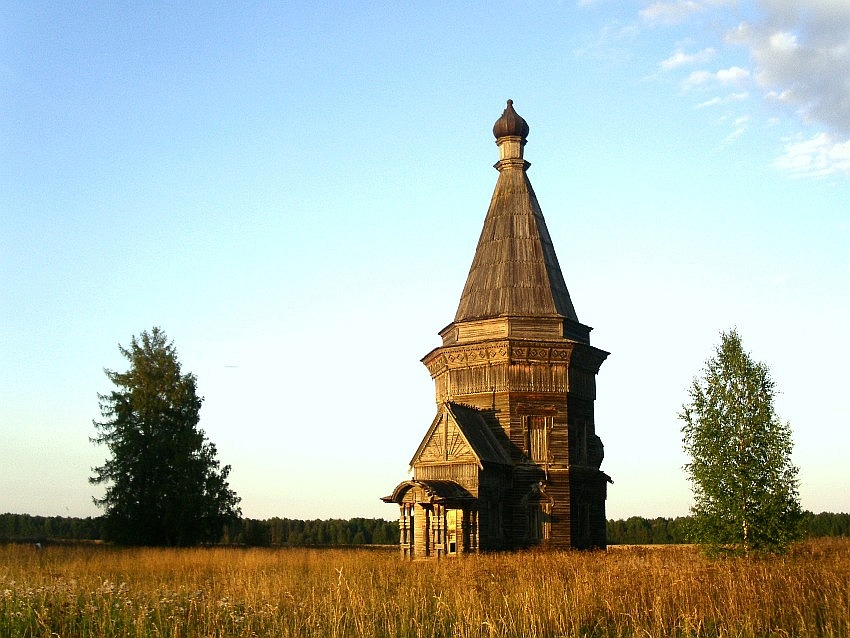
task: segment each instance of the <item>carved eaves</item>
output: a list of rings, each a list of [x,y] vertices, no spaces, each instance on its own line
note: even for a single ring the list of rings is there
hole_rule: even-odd
[[[524,341],[519,343],[508,340],[458,346],[437,348],[422,359],[433,378],[446,370],[468,368],[478,366],[529,363],[540,363],[569,365],[575,350],[573,342],[534,342]]]

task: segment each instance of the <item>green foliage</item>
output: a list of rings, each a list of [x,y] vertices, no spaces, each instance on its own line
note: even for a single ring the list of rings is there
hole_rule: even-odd
[[[687,542],[684,530],[688,520],[684,517],[670,518],[659,517],[652,519],[635,516],[624,520],[609,520],[607,526],[607,539],[609,545],[630,544],[678,544]]]
[[[64,540],[99,540],[101,536],[102,518],[98,517],[94,518],[90,517],[83,518],[54,516],[50,517],[21,514],[5,513],[0,515],[0,542],[42,542],[59,539]]]
[[[325,526],[338,526],[344,530],[344,545],[356,545],[361,537],[366,545],[396,545],[399,537],[398,522],[366,518],[319,520],[304,520],[273,518],[268,520],[240,519],[229,524],[224,528],[222,536],[214,542],[255,546],[316,546],[315,540],[319,535],[312,530]],[[51,517],[6,513],[0,515],[0,542],[92,541],[101,539],[102,517],[79,518],[55,516]],[[636,516],[625,520],[610,519],[607,523],[609,545],[648,544],[679,544],[688,542],[684,528],[690,519],[686,517],[669,518],[665,517],[645,518]],[[850,513],[804,512],[802,527],[805,538],[850,537]],[[295,529],[302,531],[296,536]]]
[[[229,541],[250,546],[288,546],[292,547],[315,546],[384,545],[397,544],[399,539],[398,522],[379,519],[353,518],[352,519],[302,520],[275,517],[267,520],[242,519],[230,525],[227,531]]]
[[[607,537],[609,545],[658,544],[680,544],[689,542],[688,533],[691,526],[691,517],[679,517],[673,518],[659,517],[651,519],[636,516],[625,519],[611,519],[607,521]],[[850,537],[850,513],[837,513],[823,512],[816,514],[806,511],[803,515],[802,526],[803,536],[807,538],[840,537]]]
[[[802,528],[806,537],[810,538],[827,537],[850,537],[850,513],[837,513],[823,512],[816,514],[806,511],[803,517]]]
[[[781,552],[800,535],[801,511],[798,494],[797,468],[791,464],[792,443],[790,425],[781,421],[774,411],[775,387],[766,364],[755,362],[744,350],[739,335],[733,330],[721,335],[721,343],[716,349],[715,356],[707,361],[703,377],[693,380],[689,394],[690,401],[683,406],[681,414],[684,449],[692,459],[684,467],[692,486],[694,498],[691,537],[712,551],[727,550],[750,552]]]
[[[223,525],[239,517],[239,499],[227,484],[230,466],[220,467],[215,448],[198,426],[202,398],[197,395],[195,375],[182,374],[175,347],[158,327],[149,332],[143,332],[139,338],[133,337],[129,348],[118,347],[131,366],[126,372],[104,371],[116,388],[108,394],[98,394],[103,422],[94,422],[97,433],[91,442],[106,446],[112,455],[101,466],[94,468],[90,483],[107,485],[104,496],[94,502],[105,509],[104,528],[106,538],[122,544],[184,546],[219,538]]]
[[[212,543],[237,544],[251,546],[316,546],[393,545],[398,543],[399,535],[398,521],[365,518],[314,520],[301,520],[275,517],[265,520],[241,518],[230,521],[223,528],[219,537],[208,539]],[[102,530],[106,517],[87,518],[34,516],[25,514],[0,513],[0,542],[95,541],[103,538]]]

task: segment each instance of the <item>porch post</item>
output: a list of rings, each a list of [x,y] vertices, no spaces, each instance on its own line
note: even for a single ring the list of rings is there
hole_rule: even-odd
[[[401,557],[409,559],[412,558],[413,548],[411,541],[411,530],[410,517],[412,513],[413,505],[404,503],[400,503],[400,510],[399,530],[400,534],[400,547]]]
[[[430,506],[427,507],[420,503],[414,504],[414,548],[413,555],[417,558],[422,558],[430,556],[431,552],[430,523]]]

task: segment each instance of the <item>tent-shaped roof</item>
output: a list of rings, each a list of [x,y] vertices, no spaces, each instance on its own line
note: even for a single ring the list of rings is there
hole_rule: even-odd
[[[500,172],[476,251],[455,317],[455,322],[486,319],[507,316],[545,317],[559,316],[578,321],[541,209],[526,173],[529,164],[522,159],[522,150],[528,130],[527,124],[517,115],[510,101],[507,109],[494,128],[502,158],[496,166]]]

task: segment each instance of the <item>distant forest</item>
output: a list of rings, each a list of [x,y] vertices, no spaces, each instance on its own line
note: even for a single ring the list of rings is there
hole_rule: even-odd
[[[397,543],[399,537],[398,522],[364,518],[317,520],[301,520],[282,518],[259,520],[243,518],[226,527],[219,542],[225,544],[252,546],[337,546],[360,545],[387,545]],[[102,539],[103,517],[74,518],[70,517],[48,517],[6,513],[0,515],[0,542],[96,541]]]
[[[398,543],[398,522],[379,519],[355,518],[351,519],[303,520],[283,518],[273,518],[268,520],[241,519],[223,530],[220,543],[233,545],[294,547],[323,546],[392,545]],[[6,513],[0,515],[0,542],[96,541],[101,539],[102,518],[98,517],[77,518],[69,517],[48,517]],[[632,517],[625,520],[608,520],[608,544],[673,544],[687,542],[686,531],[688,517],[648,519],[641,517]],[[815,514],[806,511],[803,524],[807,537],[850,536],[850,513],[825,513]]]
[[[640,517],[631,517],[625,520],[609,520],[607,526],[607,540],[609,545],[628,544],[676,544],[689,542],[687,536],[689,517],[665,518],[661,517],[652,519]],[[822,537],[850,536],[850,513],[820,513],[804,512],[803,524],[804,535],[809,538]]]

